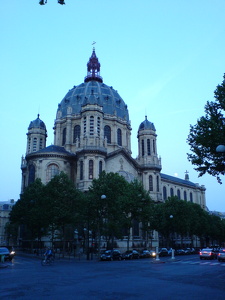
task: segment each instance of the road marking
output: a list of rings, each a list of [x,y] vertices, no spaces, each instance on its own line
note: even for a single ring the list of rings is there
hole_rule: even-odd
[[[216,261],[217,262],[207,261],[204,262],[200,261],[196,261],[188,260],[190,261],[185,261],[179,260],[181,261],[173,261],[170,263],[175,264],[183,264],[198,265],[209,265],[213,266],[220,265],[223,267],[225,267],[225,263],[223,263]]]

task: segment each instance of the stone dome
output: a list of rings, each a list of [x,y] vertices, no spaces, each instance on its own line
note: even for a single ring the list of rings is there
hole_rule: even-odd
[[[58,118],[63,118],[67,116],[68,112],[75,115],[80,114],[82,107],[88,104],[99,105],[102,109],[103,113],[118,117],[124,120],[129,121],[129,115],[128,111],[127,106],[116,90],[114,90],[112,86],[109,86],[104,83],[102,78],[100,75],[100,63],[99,63],[94,49],[92,55],[87,65],[88,69],[88,73],[84,80],[84,83],[73,87],[65,96],[61,102],[58,106],[57,115]]]
[[[147,120],[147,116],[145,116],[145,120],[141,123],[139,127],[139,131],[142,130],[151,130],[156,131],[155,127],[153,123]]]
[[[28,130],[35,128],[38,128],[46,130],[46,127],[44,122],[39,118],[39,114],[38,113],[37,119],[34,120],[30,122],[30,124],[28,128]]]

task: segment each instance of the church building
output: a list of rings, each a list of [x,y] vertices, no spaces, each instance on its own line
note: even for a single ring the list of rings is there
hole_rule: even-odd
[[[117,91],[111,86],[104,83],[100,73],[100,64],[94,49],[87,65],[87,75],[81,84],[73,86],[58,105],[54,127],[54,144],[46,147],[47,131],[45,124],[38,115],[36,120],[30,122],[27,134],[26,156],[22,158],[22,181],[21,192],[38,177],[44,184],[48,183],[53,177],[62,171],[66,173],[80,191],[87,191],[93,179],[98,177],[102,171],[118,173],[130,181],[136,178],[141,181],[153,200],[161,203],[171,196],[176,196],[181,199],[199,204],[202,208],[206,208],[205,187],[190,181],[187,172],[184,179],[182,179],[161,173],[161,161],[157,153],[157,136],[154,124],[146,118],[140,123],[137,133],[138,145],[138,158],[133,158],[131,154],[131,125],[127,105]]]

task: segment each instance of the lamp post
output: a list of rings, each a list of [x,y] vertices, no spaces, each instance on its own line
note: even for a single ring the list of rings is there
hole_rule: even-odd
[[[78,231],[76,228],[74,231],[74,243],[75,241],[74,248],[74,257],[79,253],[78,248]]]
[[[101,217],[102,217],[101,211],[97,212],[99,213],[98,228],[98,258],[100,261],[100,255],[101,241],[100,226]],[[107,198],[106,195],[102,194],[104,195],[101,195],[101,200],[103,200]],[[102,202],[101,205],[102,207]]]
[[[174,259],[175,259],[174,255],[173,242],[173,236],[174,232],[173,227],[173,223],[172,225],[172,248],[171,246],[172,250],[171,256],[172,254],[171,258]],[[170,215],[170,219],[172,220],[173,219],[173,215]]]

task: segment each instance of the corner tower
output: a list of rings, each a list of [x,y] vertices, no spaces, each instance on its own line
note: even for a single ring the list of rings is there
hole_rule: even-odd
[[[39,117],[39,114],[38,114],[36,119],[30,122],[30,124],[28,128],[27,137],[27,145],[26,154],[30,154],[34,152],[38,151],[46,147],[47,132],[45,124]]]
[[[149,121],[145,115],[145,120],[141,123],[139,127],[137,136],[138,140],[138,156],[137,161],[143,170],[143,184],[146,190],[148,190],[151,196],[154,201],[162,201],[161,182],[160,172],[161,170],[161,160],[158,156],[157,151],[157,137],[156,130],[154,124]]]

